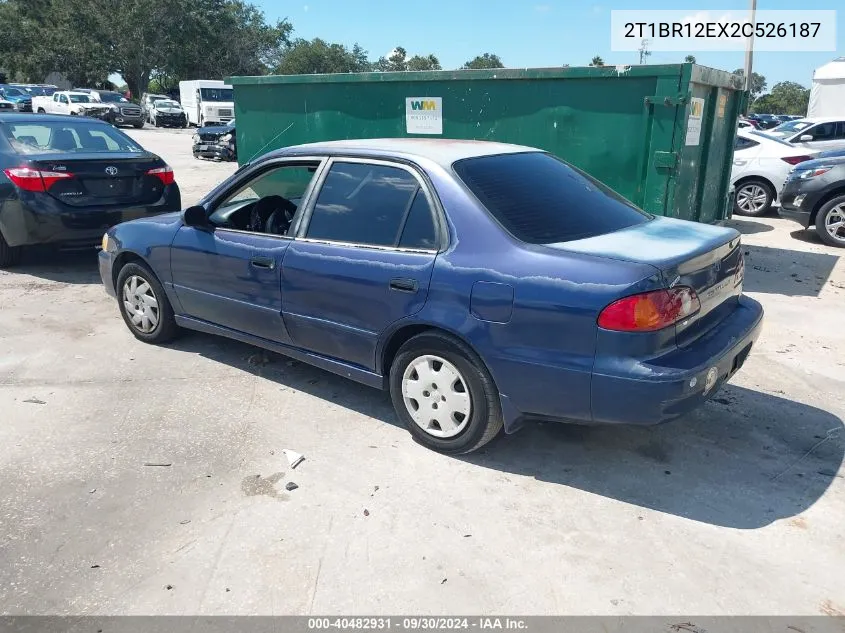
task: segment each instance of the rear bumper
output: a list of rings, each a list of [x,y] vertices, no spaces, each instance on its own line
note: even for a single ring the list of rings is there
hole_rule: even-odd
[[[646,425],[662,423],[678,417],[696,408],[716,393],[720,387],[742,366],[762,328],[763,308],[756,300],[743,296],[730,316],[709,332],[684,349],[678,349],[665,356],[645,361],[627,358],[597,358],[592,378],[591,393],[592,418],[594,423],[616,423]],[[717,373],[716,383],[705,392],[707,375],[713,367]]]
[[[104,232],[114,225],[131,220],[178,210],[182,207],[179,187],[175,183],[166,187],[163,196],[154,204],[141,206],[119,207],[87,207],[72,208],[52,199],[35,199],[33,195],[6,201],[0,214],[0,231],[10,246],[22,246],[40,244],[56,244],[74,246],[94,246],[99,243]]]

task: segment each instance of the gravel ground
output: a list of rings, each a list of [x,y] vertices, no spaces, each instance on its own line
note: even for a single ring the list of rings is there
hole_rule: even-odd
[[[228,340],[190,333],[168,347],[145,346],[130,335],[99,283],[93,252],[65,254],[36,251],[18,268],[0,273],[0,610],[7,614],[308,614],[463,613],[578,614],[845,614],[845,484],[843,480],[845,331],[840,327],[845,293],[845,269],[839,252],[780,218],[732,221],[745,234],[748,294],[763,302],[767,312],[763,335],[742,371],[706,407],[681,420],[654,428],[591,428],[552,424],[531,425],[466,458],[447,457],[422,449],[398,426],[386,395],[307,366]],[[141,130],[128,132],[173,165],[187,206],[234,170],[233,164],[198,161],[190,157],[190,131]],[[292,471],[282,449],[303,452],[306,460]]]

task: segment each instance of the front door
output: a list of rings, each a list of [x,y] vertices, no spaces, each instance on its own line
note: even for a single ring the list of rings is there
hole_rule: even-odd
[[[813,125],[801,131],[799,135],[792,142],[804,147],[822,152],[845,148],[845,121],[830,121]],[[812,136],[811,140],[802,141],[802,137]]]
[[[437,219],[431,197],[417,173],[407,166],[378,161],[335,159],[328,167],[312,208],[307,208],[296,239],[286,251],[282,273],[283,316],[294,345],[371,369],[375,366],[375,350],[380,335],[391,323],[420,311],[425,303],[438,245]]]
[[[290,343],[282,315],[281,265],[292,240],[287,234],[288,221],[302,201],[320,162],[300,162],[294,165],[286,163],[269,164],[246,173],[215,200],[208,203],[210,227],[181,227],[175,237],[171,250],[172,282],[184,315],[272,341]]]

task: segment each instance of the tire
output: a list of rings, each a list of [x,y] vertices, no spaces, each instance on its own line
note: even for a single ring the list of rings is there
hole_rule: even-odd
[[[37,113],[40,114],[45,114],[46,112],[44,108],[38,108]]]
[[[179,329],[175,321],[172,308],[163,288],[153,273],[146,265],[136,262],[130,262],[121,269],[117,278],[116,291],[120,313],[131,333],[138,339],[146,343],[157,344],[168,342],[178,335]],[[130,302],[134,302],[136,309],[140,306],[146,316],[137,325],[133,320],[124,297]],[[143,298],[152,296],[157,307],[157,311],[149,309],[154,308],[153,304]],[[132,294],[132,284],[136,282],[136,293]],[[155,317],[155,324],[150,323]],[[138,311],[135,316],[141,316]]]
[[[476,450],[493,439],[503,427],[503,418],[497,389],[491,376],[480,358],[462,342],[440,332],[427,332],[413,337],[400,347],[390,368],[389,381],[391,397],[395,411],[416,441],[430,449],[447,454],[465,454]],[[426,413],[417,416],[418,424],[411,410]]]
[[[739,215],[755,217],[760,217],[769,213],[775,195],[774,191],[769,183],[760,179],[753,178],[744,181],[736,185],[734,201],[734,213]],[[745,198],[741,197],[743,193],[746,194]]]
[[[20,262],[22,251],[21,247],[10,247],[1,233],[0,234],[0,269],[11,267],[16,265]]]
[[[816,230],[821,240],[828,245],[836,247],[845,247],[845,195],[840,195],[830,200],[821,207],[816,216]],[[829,230],[832,223],[836,226],[834,231]]]
[[[144,126],[144,122],[134,123],[133,125],[135,129],[142,129]]]

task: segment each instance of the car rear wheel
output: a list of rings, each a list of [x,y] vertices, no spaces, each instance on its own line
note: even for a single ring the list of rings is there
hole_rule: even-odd
[[[752,179],[743,182],[736,187],[734,206],[734,213],[746,216],[762,216],[769,212],[774,198],[774,193],[770,185],[762,180]]]
[[[19,247],[10,247],[1,233],[0,235],[0,268],[5,268],[13,266],[19,263],[21,256],[23,250]]]
[[[175,337],[179,330],[176,324],[172,308],[163,288],[151,270],[141,263],[132,262],[125,265],[119,273],[116,286],[120,312],[127,326],[135,337],[142,341],[150,343],[164,343]]]
[[[464,454],[474,451],[493,439],[503,427],[503,421],[497,389],[487,369],[474,352],[461,342],[441,333],[429,332],[412,337],[400,348],[391,366],[389,379],[391,398],[397,414],[417,441],[427,447],[446,454]]]
[[[841,195],[827,202],[819,211],[816,217],[816,227],[818,235],[826,244],[838,247],[845,247],[845,195]]]

